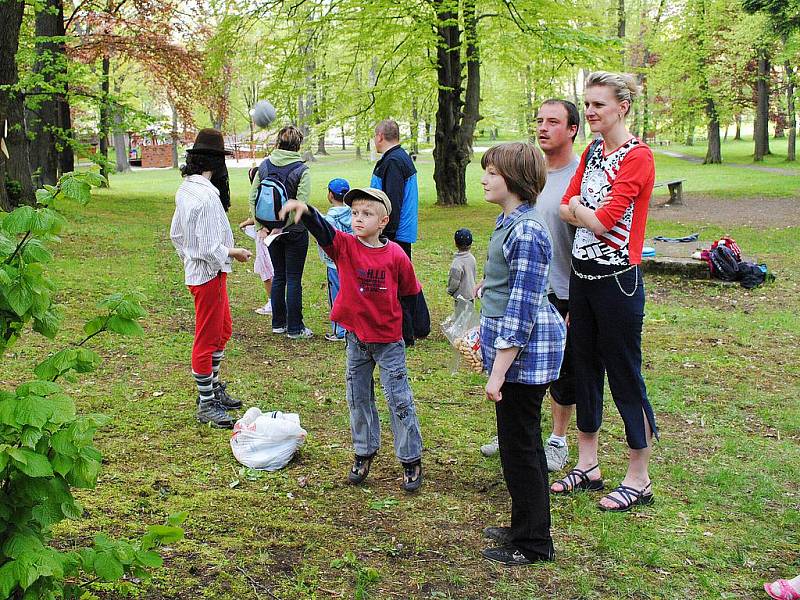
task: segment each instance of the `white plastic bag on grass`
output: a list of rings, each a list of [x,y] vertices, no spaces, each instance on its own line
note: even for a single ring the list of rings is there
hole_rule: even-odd
[[[284,467],[292,458],[296,450],[304,443],[307,433],[300,425],[299,415],[295,413],[285,413],[278,411],[263,413],[256,407],[252,407],[235,423],[230,444],[235,458],[244,465],[254,469],[274,471]]]

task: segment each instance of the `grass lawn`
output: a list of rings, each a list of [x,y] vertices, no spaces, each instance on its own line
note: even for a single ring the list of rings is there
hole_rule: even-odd
[[[529,599],[548,598],[764,598],[761,582],[800,573],[800,367],[800,298],[797,287],[800,228],[767,229],[725,228],[747,252],[766,261],[779,277],[774,284],[751,291],[715,284],[649,277],[644,342],[644,373],[662,433],[651,463],[656,505],[626,515],[598,512],[595,494],[552,498],[553,533],[558,553],[557,562],[512,571],[481,560],[482,526],[508,523],[509,503],[497,458],[481,458],[477,447],[494,435],[494,409],[483,397],[483,376],[450,370],[451,348],[438,330],[407,353],[425,444],[425,484],[419,495],[403,495],[382,399],[383,448],[364,487],[343,484],[352,457],[343,382],[344,347],[322,340],[328,322],[323,267],[312,245],[304,278],[305,320],[317,335],[312,340],[295,342],[270,333],[270,322],[251,310],[265,301],[260,283],[249,266],[237,265],[229,280],[234,326],[223,373],[233,393],[250,406],[299,412],[310,437],[296,460],[283,470],[273,474],[242,471],[229,450],[229,433],[202,428],[194,420],[195,392],[188,368],[194,310],[167,233],[179,177],[175,171],[142,171],[112,178],[112,190],[98,192],[89,207],[67,207],[68,225],[55,264],[66,321],[58,343],[76,341],[88,308],[111,291],[136,288],[148,297],[144,338],[95,338],[104,362],[100,370],[66,384],[83,412],[102,412],[113,419],[96,440],[106,459],[97,490],[79,493],[87,518],[59,526],[58,544],[87,540],[99,530],[133,537],[171,513],[187,509],[186,539],[165,550],[166,564],[149,584],[131,590],[124,584],[99,589],[101,597],[182,598],[380,598]],[[449,209],[434,207],[431,156],[421,155],[421,240],[414,246],[416,268],[430,302],[434,324],[443,321],[452,305],[444,290],[455,228],[467,225],[474,231],[476,255],[482,263],[496,210],[482,201],[477,165],[469,167],[469,206]],[[725,198],[738,184],[766,195],[778,177],[731,167],[705,167],[688,189]],[[606,480],[615,485],[625,472],[625,447],[621,421],[609,399],[600,452]],[[336,154],[313,165],[313,205],[324,207],[324,183],[335,175],[366,184],[372,165]],[[51,347],[32,333],[5,358],[4,384],[18,384]],[[246,172],[233,170],[233,224],[246,217]],[[701,168],[658,156],[659,179]],[[690,225],[650,221],[648,235],[686,233]],[[775,195],[797,196],[797,181]],[[250,242],[236,230],[241,245]]]

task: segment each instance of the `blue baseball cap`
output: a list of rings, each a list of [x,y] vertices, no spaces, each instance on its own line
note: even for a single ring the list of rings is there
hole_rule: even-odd
[[[350,190],[350,186],[347,180],[340,178],[334,178],[329,182],[328,186],[328,190],[333,193],[336,197],[340,199]]]

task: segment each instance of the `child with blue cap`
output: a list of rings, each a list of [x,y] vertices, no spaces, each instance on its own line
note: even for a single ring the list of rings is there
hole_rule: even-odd
[[[347,180],[340,178],[335,178],[329,181],[327,198],[331,206],[324,217],[336,230],[346,233],[352,233],[352,224],[351,207],[344,204],[344,196],[351,189]],[[319,248],[319,254],[327,268],[327,282],[329,306],[332,310],[334,300],[338,294],[340,285],[337,268],[332,260]],[[331,331],[324,336],[327,341],[344,341],[346,331],[337,323],[331,320]]]

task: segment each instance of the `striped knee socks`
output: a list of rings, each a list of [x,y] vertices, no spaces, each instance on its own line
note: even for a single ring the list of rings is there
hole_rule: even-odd
[[[215,401],[215,397],[213,389],[213,374],[198,374],[193,371],[192,373],[198,389],[200,404],[208,404]]]
[[[212,370],[213,386],[216,387],[219,385],[219,372],[221,363],[224,357],[224,350],[219,350],[212,353]]]

